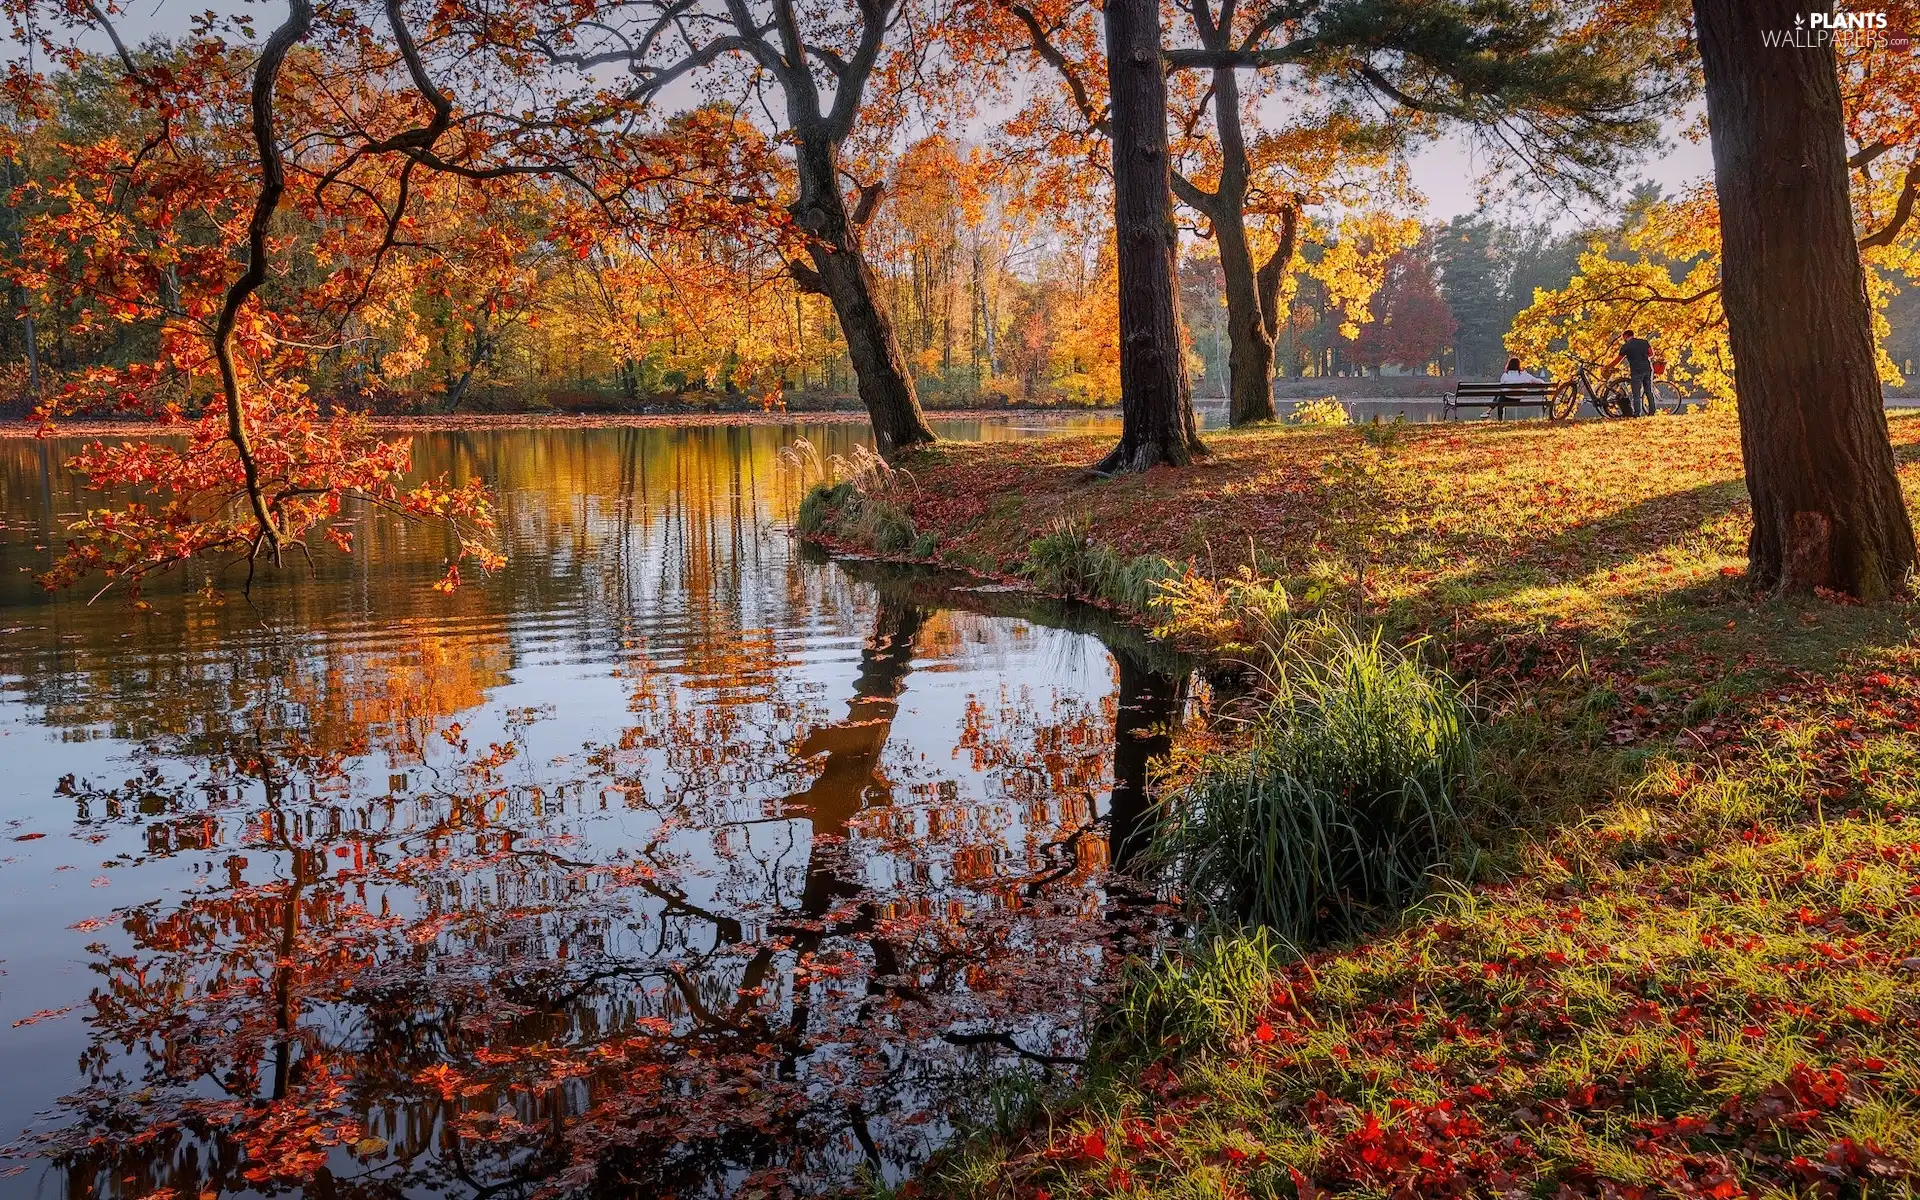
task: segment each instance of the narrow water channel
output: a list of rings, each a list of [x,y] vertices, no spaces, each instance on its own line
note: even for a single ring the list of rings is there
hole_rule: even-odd
[[[1140,827],[1146,773],[1194,698],[1183,662],[1143,638],[1077,611],[909,572],[825,561],[788,537],[796,487],[775,465],[778,448],[806,435],[826,454],[851,448],[855,426],[467,433],[416,438],[419,470],[484,476],[498,487],[511,560],[501,574],[440,596],[440,533],[370,520],[351,555],[266,579],[250,599],[185,578],[151,588],[142,609],[118,595],[46,597],[30,579],[86,497],[60,467],[70,444],[0,441],[0,1197],[519,1196],[551,1191],[731,1197],[779,1179],[801,1192],[831,1192],[865,1172],[897,1181],[948,1138],[959,1107],[996,1073],[1070,1069],[1127,924],[1105,886],[1112,845]],[[973,425],[946,436],[1023,436],[1020,427]]]

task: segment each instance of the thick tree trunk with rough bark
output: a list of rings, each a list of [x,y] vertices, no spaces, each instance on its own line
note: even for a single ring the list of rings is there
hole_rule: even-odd
[[[1915,541],[1895,469],[1873,347],[1871,317],[1850,205],[1841,101],[1832,50],[1764,46],[1762,29],[1793,30],[1803,0],[1694,0],[1703,63],[1723,239],[1723,298],[1735,366],[1743,452],[1754,518],[1749,571],[1755,586],[1800,595],[1822,586],[1866,599],[1883,599],[1902,585],[1915,563]]]
[[[856,224],[849,214],[840,186],[836,150],[824,137],[801,137],[797,149],[798,196],[790,211],[808,237],[812,271],[796,270],[801,286],[828,296],[845,337],[860,397],[869,414],[880,453],[889,458],[902,449],[936,440],[921,409],[906,358],[900,348],[891,319],[877,303],[878,280],[864,256]]]
[[[1105,13],[1110,89],[1119,285],[1120,371],[1124,427],[1119,445],[1095,468],[1104,471],[1139,471],[1161,464],[1184,465],[1206,450],[1199,439],[1184,362],[1176,292],[1176,236],[1172,210],[1166,91],[1158,0],[1108,0]]]

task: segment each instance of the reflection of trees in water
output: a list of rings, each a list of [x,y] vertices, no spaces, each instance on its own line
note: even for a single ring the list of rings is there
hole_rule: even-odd
[[[184,900],[123,911],[120,934],[96,947],[85,1087],[68,1105],[74,1121],[47,1146],[71,1154],[73,1195],[262,1186],[324,1174],[337,1194],[390,1194],[398,1186],[491,1195],[558,1181],[618,1192],[699,1192],[767,1170],[825,1186],[864,1159],[890,1169],[923,1156],[943,1135],[943,1103],[995,1064],[1070,1058],[1105,939],[1088,839],[1077,834],[1107,776],[1113,708],[1070,703],[1045,716],[1018,702],[970,711],[962,743],[985,774],[987,799],[970,813],[955,788],[911,778],[910,756],[888,760],[891,727],[930,618],[919,606],[882,596],[844,714],[832,719],[796,680],[745,655],[688,673],[631,666],[635,726],[556,782],[508,785],[506,768],[522,743],[473,748],[429,790],[371,797],[346,788],[327,754],[232,755],[190,785],[154,775],[111,790],[67,785],[83,824],[115,819],[145,825],[151,855],[179,856],[203,877]],[[686,689],[735,694],[734,674],[758,678],[750,701],[704,708],[663,698]],[[992,805],[1016,807],[1025,860],[1007,861]]]
[[[1142,852],[1150,837],[1150,776],[1152,767],[1170,752],[1172,730],[1177,727],[1186,698],[1186,676],[1173,677],[1153,671],[1135,652],[1120,648],[1114,652],[1117,682],[1113,728],[1112,785],[1107,830],[1114,865],[1122,871]]]
[[[503,530],[514,552],[505,571],[448,599],[431,591],[447,550],[440,533],[372,516],[361,522],[353,557],[319,554],[314,578],[301,569],[271,573],[255,588],[251,604],[196,595],[199,574],[182,575],[149,588],[154,610],[133,614],[115,602],[45,601],[28,572],[48,566],[51,530],[90,502],[61,464],[79,444],[1,440],[0,608],[16,612],[0,679],[51,724],[137,740],[180,737],[204,722],[247,711],[227,732],[299,720],[273,709],[323,696],[317,685],[303,697],[275,698],[281,674],[305,661],[324,672],[340,657],[405,656],[404,647],[386,645],[391,629],[411,629],[438,646],[486,641],[482,674],[510,668],[529,655],[591,661],[613,658],[624,643],[650,641],[682,651],[696,674],[710,653],[755,653],[745,634],[846,617],[852,595],[835,573],[802,567],[777,525],[798,496],[776,467],[776,452],[797,430],[753,429],[558,431],[416,437],[418,473],[489,478],[501,493]],[[814,431],[833,449],[853,431]],[[210,748],[181,741],[183,754]]]
[[[323,559],[318,585],[279,576],[257,592],[261,611],[178,596],[143,615],[63,603],[34,611],[35,628],[8,641],[7,686],[76,738],[103,730],[142,745],[156,767],[124,785],[63,784],[85,837],[114,822],[140,829],[146,858],[193,882],[179,894],[121,911],[94,948],[84,1086],[49,1145],[74,1155],[65,1183],[74,1196],[277,1186],[323,1169],[338,1194],[521,1192],[552,1180],[692,1194],[764,1169],[827,1182],[865,1159],[895,1167],[937,1143],[956,1084],[1008,1063],[1068,1057],[1104,944],[1097,876],[1106,855],[1092,812],[1109,783],[1112,728],[1140,706],[1117,705],[993,695],[967,712],[957,767],[923,763],[893,732],[915,660],[1022,654],[1023,624],[947,612],[939,588],[863,582],[801,562],[769,521],[797,499],[772,457],[793,431],[733,430],[421,439],[421,469],[499,480],[518,553],[503,577],[445,600],[429,592],[439,549],[405,529],[370,523],[358,540],[381,571]],[[519,666],[553,660],[617,664],[630,706],[623,731],[558,765],[536,762],[532,712],[501,720],[485,701]],[[826,696],[816,678],[821,642],[871,621],[851,696]],[[0,481],[9,497],[43,486],[35,466],[0,443]],[[12,567],[19,529],[0,532]]]

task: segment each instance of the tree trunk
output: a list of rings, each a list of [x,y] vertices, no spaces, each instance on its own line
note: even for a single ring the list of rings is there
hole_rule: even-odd
[[[846,340],[860,398],[869,413],[878,449],[887,458],[904,448],[933,442],[935,437],[924,416],[891,320],[875,301],[879,281],[867,262],[840,188],[834,146],[819,135],[799,138],[796,157],[799,194],[791,210],[799,227],[808,234],[813,277],[801,283],[828,296]]]
[[[28,369],[28,385],[29,395],[37,407],[40,400],[41,388],[39,361],[37,349],[37,331],[35,319],[29,311],[23,318],[23,331]]]
[[[1199,438],[1184,363],[1176,288],[1176,234],[1173,220],[1165,77],[1161,52],[1162,33],[1158,0],[1108,0],[1105,16],[1109,71],[1119,285],[1120,375],[1124,426],[1119,444],[1095,469],[1103,471],[1139,471],[1164,463],[1181,467],[1206,450]]]
[[[1897,477],[1875,362],[1870,310],[1851,212],[1841,103],[1832,48],[1764,48],[1761,30],[1793,31],[1801,0],[1695,0],[1722,227],[1723,298],[1735,366],[1742,445],[1755,525],[1748,550],[1752,583],[1782,594],[1805,594],[1822,586],[1870,600],[1885,598],[1903,584],[1915,563],[1914,537]]]
[[[1244,216],[1238,205],[1228,205],[1223,195],[1223,221],[1216,221],[1214,228],[1225,279],[1228,312],[1229,424],[1234,427],[1275,419],[1272,378],[1274,349],[1267,318],[1261,309],[1255,269],[1244,224]]]
[[[1262,306],[1262,296],[1246,228],[1245,207],[1250,180],[1250,166],[1242,127],[1237,76],[1232,68],[1214,71],[1216,125],[1222,156],[1222,170],[1211,216],[1223,271],[1228,311],[1230,422],[1231,427],[1275,419],[1272,380],[1274,319]]]

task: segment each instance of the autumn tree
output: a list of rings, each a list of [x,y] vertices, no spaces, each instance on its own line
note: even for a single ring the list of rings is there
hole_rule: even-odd
[[[1549,250],[1542,265],[1553,267],[1523,288],[1529,241],[1539,246],[1541,238],[1524,230],[1460,229],[1464,239],[1447,241],[1449,275],[1474,266],[1476,255],[1451,253],[1469,235],[1512,258],[1506,311],[1517,313],[1507,340],[1513,352],[1556,369],[1569,358],[1593,361],[1612,357],[1624,330],[1631,327],[1654,341],[1666,363],[1666,378],[1694,397],[1732,404],[1737,393],[1722,291],[1722,234],[1719,204],[1712,180],[1704,179],[1669,196],[1644,188],[1630,199],[1619,227],[1603,234],[1571,235],[1575,270],[1563,273],[1556,261],[1565,250]],[[1911,219],[1920,188],[1920,123],[1912,116],[1920,88],[1920,65],[1872,36],[1836,41],[1835,50],[1847,141],[1851,206],[1876,340],[1889,336],[1887,310],[1920,243],[1920,224]],[[1903,384],[1902,367],[1883,345],[1876,361],[1882,384]],[[1896,28],[1912,26],[1920,10],[1903,0],[1888,13]],[[1476,329],[1479,339],[1498,339],[1500,328]],[[1504,352],[1496,343],[1480,355],[1486,361]],[[1479,305],[1455,305],[1464,321]],[[1457,273],[1470,284],[1472,269]]]
[[[1303,206],[1351,161],[1398,149],[1450,122],[1463,122],[1499,141],[1531,171],[1582,184],[1612,176],[1620,150],[1649,141],[1654,97],[1641,95],[1630,81],[1637,72],[1661,89],[1673,82],[1672,64],[1645,24],[1633,24],[1624,45],[1604,21],[1581,27],[1555,11],[1454,0],[1439,4],[1392,0],[1340,0],[1288,5],[1241,4],[1236,0],[1185,0],[1186,27],[1165,54],[1171,70],[1203,72],[1208,82],[1184,124],[1190,138],[1210,110],[1215,136],[1198,140],[1197,170],[1170,176],[1178,198],[1203,215],[1219,247],[1227,293],[1232,424],[1272,418],[1273,343],[1282,320],[1283,280],[1298,246]],[[994,0],[1033,53],[1060,76],[1066,94],[1094,131],[1110,132],[1109,120],[1085,56],[1088,42],[1075,7],[1020,0]],[[1281,91],[1296,109],[1304,95],[1325,94],[1329,103],[1314,119],[1290,125],[1287,138],[1248,135],[1262,97]],[[1251,88],[1242,88],[1242,72],[1257,70]],[[1268,227],[1257,238],[1250,218]]]
[[[785,0],[629,0],[597,5],[589,22],[569,0],[522,0],[509,6],[511,18],[482,6],[453,6],[448,28],[474,42],[486,44],[519,69],[573,73],[566,112],[592,116],[590,133],[575,125],[583,140],[617,156],[624,131],[691,92],[763,111],[790,152],[791,192],[776,211],[762,213],[790,229],[799,249],[789,268],[803,290],[826,297],[834,308],[879,445],[887,453],[934,440],[918,402],[912,374],[861,235],[882,196],[882,183],[868,150],[886,140],[901,110],[929,16],[914,9],[917,0],[862,0],[848,7],[799,7]],[[625,73],[614,88],[602,81],[608,70]],[[870,84],[886,90],[885,99],[868,96]],[[848,177],[861,180],[849,193]]]
[[[1844,116],[1832,45],[1766,47],[1762,30],[1791,31],[1803,13],[1789,0],[1696,0],[1695,10],[1705,76],[1724,258],[1723,299],[1737,379],[1742,445],[1754,521],[1748,568],[1754,584],[1791,595],[1826,587],[1866,599],[1882,599],[1904,586],[1915,566],[1915,540],[1897,477],[1875,364],[1871,314],[1850,202]]]
[[[410,464],[405,443],[381,441],[353,414],[322,415],[305,386],[304,367],[330,335],[323,309],[356,288],[346,274],[282,272],[280,214],[291,204],[313,204],[316,160],[300,161],[289,148],[316,135],[310,105],[290,99],[285,81],[327,65],[306,48],[318,28],[335,38],[360,32],[345,15],[294,0],[256,53],[243,53],[207,16],[179,46],[135,54],[122,43],[104,9],[18,2],[8,6],[43,54],[67,74],[98,69],[112,73],[125,120],[80,144],[60,144],[61,170],[38,185],[20,234],[13,278],[36,297],[66,291],[82,328],[145,322],[154,335],[131,361],[96,367],[45,399],[45,420],[107,399],[175,420],[191,418],[186,448],[152,441],[88,447],[72,464],[96,489],[131,488],[136,498],[88,514],[69,528],[68,551],[46,579],[60,585],[96,571],[136,587],[142,578],[203,556],[231,555],[248,564],[308,550],[308,536],[322,530],[343,547],[350,535],[332,523],[347,503],[448,522],[457,537],[445,584],[451,587],[465,558],[493,563],[491,506],[478,484],[401,486]],[[351,208],[329,226],[325,244],[394,244],[400,217],[376,220]],[[9,80],[15,107],[47,118],[53,81],[18,69]],[[88,59],[67,35],[76,24],[106,35],[115,52],[105,61]],[[346,103],[368,121],[392,118],[386,96],[361,86]],[[396,180],[352,178],[363,195],[395,194]],[[361,161],[356,154],[334,161],[332,144],[321,142],[338,182]],[[263,295],[289,286],[304,298],[293,305],[263,303]]]
[[[1459,0],[1345,0],[1240,8],[1235,0],[1187,0],[1196,44],[1168,49],[1172,69],[1210,71],[1209,96],[1218,128],[1219,166],[1215,189],[1184,188],[1181,196],[1208,216],[1220,241],[1234,342],[1233,422],[1270,418],[1273,340],[1278,324],[1277,258],[1293,247],[1287,218],[1274,258],[1258,265],[1244,249],[1250,165],[1238,72],[1245,69],[1288,70],[1353,102],[1385,110],[1381,121],[1351,125],[1344,137],[1358,146],[1369,140],[1397,144],[1447,123],[1462,123],[1495,137],[1531,171],[1579,183],[1612,175],[1622,149],[1646,144],[1654,134],[1653,105],[1632,83],[1637,73],[1665,82],[1646,29],[1627,26],[1637,37],[1622,39],[1609,23],[1582,29],[1553,9]]]
[[[1436,286],[1431,258],[1419,248],[1395,252],[1386,263],[1384,283],[1371,299],[1373,320],[1361,328],[1351,355],[1357,363],[1377,369],[1388,362],[1413,371],[1437,361],[1448,348],[1457,324]]]
[[[1104,9],[1111,113],[1115,229],[1118,248],[1120,373],[1124,425],[1119,443],[1094,469],[1101,471],[1141,471],[1160,464],[1184,466],[1206,451],[1199,438],[1185,365],[1177,300],[1177,232],[1172,213],[1170,148],[1167,124],[1167,88],[1161,60],[1162,32],[1158,0],[1110,0]]]

